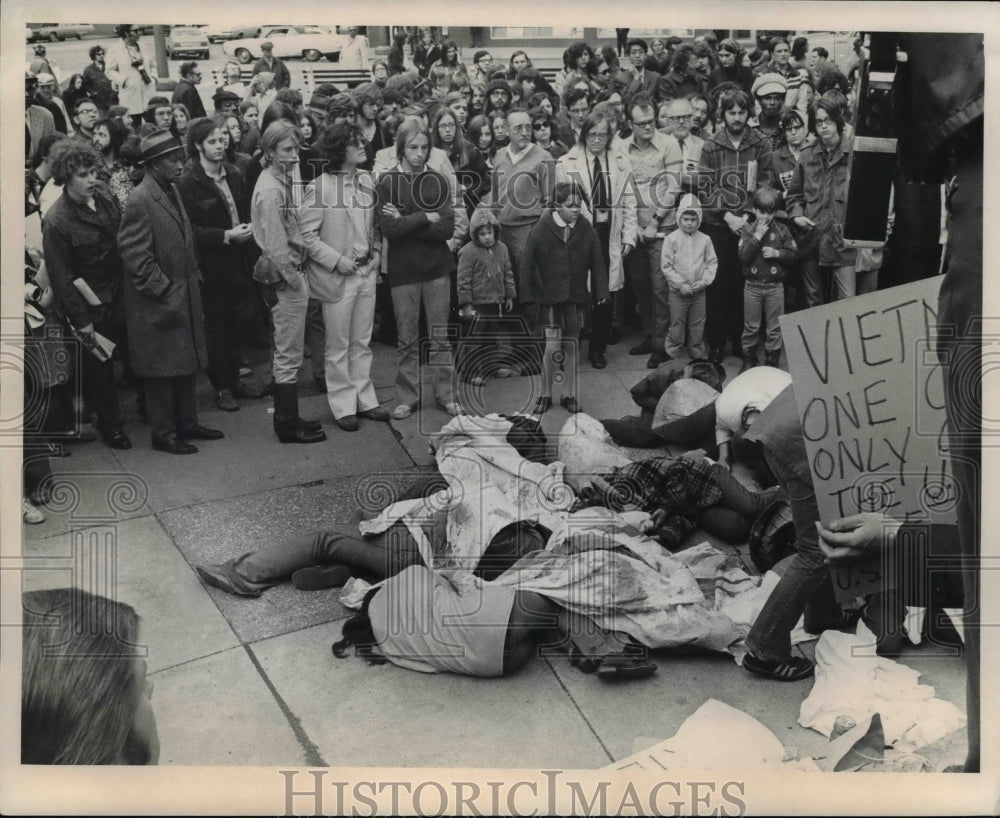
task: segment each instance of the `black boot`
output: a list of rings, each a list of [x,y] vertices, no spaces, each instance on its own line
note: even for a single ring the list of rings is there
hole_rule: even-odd
[[[770,367],[779,368],[781,350],[765,351],[765,365]]]
[[[327,440],[324,431],[305,428],[298,414],[298,397],[296,384],[276,384],[273,389],[274,405],[274,431],[282,443],[312,443]]]
[[[758,365],[756,348],[752,348],[743,350],[743,362],[739,372],[742,373]]]

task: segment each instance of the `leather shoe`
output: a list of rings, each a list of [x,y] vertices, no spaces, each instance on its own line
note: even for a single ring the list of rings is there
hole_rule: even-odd
[[[241,382],[237,382],[229,390],[233,397],[244,399],[257,399],[264,396],[262,391],[258,391],[247,385]]]
[[[364,418],[375,421],[386,422],[390,420],[391,416],[389,411],[380,406],[376,406],[370,409],[358,412],[358,416]]]
[[[591,366],[595,369],[604,369],[607,365],[607,361],[605,355],[602,353],[595,353],[590,358]]]
[[[132,448],[132,443],[128,436],[120,429],[113,429],[107,431],[102,434],[103,439],[108,446],[114,449],[121,450],[127,450]]]
[[[200,579],[207,585],[218,588],[230,594],[235,595],[256,598],[261,595],[261,589],[253,587],[246,583],[238,573],[235,566],[235,560],[230,560],[225,563],[216,564],[196,565],[195,570]]]
[[[358,420],[356,415],[348,415],[340,418],[334,418],[334,422],[343,430],[349,432],[357,431],[359,428]]]
[[[234,412],[239,411],[239,406],[234,399],[233,394],[228,390],[220,390],[215,393],[215,404],[220,410],[228,412]]]
[[[654,352],[647,361],[646,366],[649,369],[656,369],[661,364],[671,360],[671,356],[664,351],[660,350]]]
[[[152,437],[152,446],[154,450],[180,455],[197,453],[198,449],[193,445],[188,443],[180,438],[176,434],[172,434],[164,437]]]
[[[225,437],[224,433],[219,430],[209,428],[201,425],[198,425],[190,429],[184,430],[178,430],[178,436],[184,439],[217,440]]]
[[[629,349],[629,355],[636,356],[654,353],[654,348],[647,339],[639,345]]]
[[[712,347],[709,352],[708,358],[711,363],[723,363],[724,357],[723,347]]]
[[[560,399],[560,404],[571,414],[575,414],[582,411],[580,406],[575,397],[567,396]]]

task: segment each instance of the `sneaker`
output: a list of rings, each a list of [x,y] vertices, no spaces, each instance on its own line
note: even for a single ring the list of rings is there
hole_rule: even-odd
[[[42,510],[34,506],[28,498],[22,498],[22,518],[24,523],[32,525],[40,524],[46,521],[46,517]]]
[[[405,419],[411,416],[413,410],[409,405],[401,404],[395,407],[391,412],[391,416],[393,419],[400,420]]]

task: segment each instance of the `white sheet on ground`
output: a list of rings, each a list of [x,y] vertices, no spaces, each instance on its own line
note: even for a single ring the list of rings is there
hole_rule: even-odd
[[[811,758],[798,761],[785,761],[786,750],[774,733],[750,715],[718,700],[709,699],[685,720],[673,737],[605,767],[612,770],[651,771],[683,769],[714,770],[751,770],[765,768],[800,771],[820,771]]]
[[[918,748],[930,743],[965,725],[967,717],[953,703],[937,698],[933,686],[918,684],[919,672],[892,659],[870,656],[866,647],[875,643],[875,636],[860,622],[856,634],[827,630],[816,645],[816,678],[812,691],[800,707],[799,724],[829,736],[838,715],[847,715],[859,723],[876,712],[881,715],[887,744],[903,740]]]
[[[741,654],[737,645],[745,637],[771,586],[746,573],[735,557],[729,557],[706,543],[673,555],[639,531],[649,516],[638,511],[619,515],[605,508],[589,508],[569,514],[575,495],[565,482],[562,462],[545,466],[524,460],[504,439],[511,424],[499,416],[453,418],[433,439],[439,469],[450,487],[426,500],[410,500],[388,506],[376,519],[360,524],[363,533],[378,533],[403,520],[419,544],[426,564],[439,568],[475,566],[494,534],[518,519],[537,522],[553,531],[545,551],[527,556],[496,582],[544,594],[573,611],[587,615],[603,628],[624,631],[651,648],[694,645]],[[447,543],[438,543],[434,554],[424,530],[428,510],[447,508]],[[356,581],[346,586],[340,601],[356,608],[369,586]],[[593,440],[605,431],[587,427],[579,437]],[[560,452],[574,448],[569,434],[560,440]],[[709,588],[707,597],[698,581]],[[796,642],[807,637],[799,631]],[[592,463],[577,468],[589,470]]]

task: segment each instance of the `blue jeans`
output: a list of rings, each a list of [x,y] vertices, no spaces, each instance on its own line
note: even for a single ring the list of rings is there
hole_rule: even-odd
[[[396,387],[398,404],[414,407],[419,403],[420,367],[419,356],[419,323],[421,304],[426,315],[428,332],[430,336],[427,370],[432,373],[436,403],[443,408],[453,401],[453,380],[454,374],[451,350],[447,335],[451,296],[449,276],[445,275],[430,281],[393,286],[392,295],[398,335],[398,357]]]
[[[782,339],[779,318],[784,312],[784,285],[780,282],[767,283],[747,280],[744,286],[744,326],[742,344],[744,352],[755,352],[758,343],[761,327],[761,318],[764,318],[765,340],[765,348],[767,352],[779,352],[782,347]]]
[[[791,658],[791,633],[799,618],[804,614],[807,629],[816,629],[834,620],[838,614],[839,608],[834,598],[829,568],[819,547],[815,523],[820,519],[813,484],[800,478],[771,448],[765,446],[765,459],[789,497],[796,535],[795,554],[783,561],[784,573],[759,614],[746,640],[748,649],[758,658],[784,662]],[[783,453],[796,450],[788,446]],[[804,454],[804,445],[798,447]]]
[[[686,350],[692,359],[705,357],[704,335],[706,323],[706,291],[702,290],[695,294],[686,296],[677,291],[670,289],[669,296],[670,331],[665,346],[665,352],[673,358],[681,357]]]
[[[829,302],[855,296],[856,276],[855,262],[842,266],[821,266],[817,255],[814,253],[801,260],[801,268],[805,302],[807,309],[827,302],[826,294],[830,287],[829,282],[832,277],[833,288]]]

